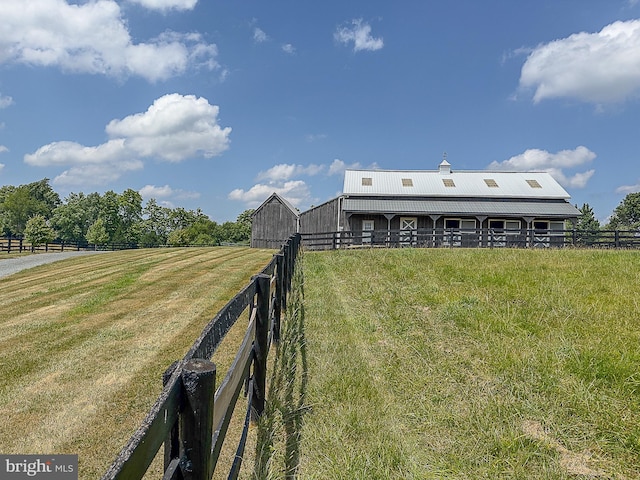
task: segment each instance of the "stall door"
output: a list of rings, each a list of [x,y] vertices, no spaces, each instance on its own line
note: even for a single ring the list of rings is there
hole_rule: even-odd
[[[417,217],[400,217],[400,246],[411,246],[415,245],[416,240],[417,228]]]
[[[372,240],[372,233],[374,229],[374,220],[362,220],[362,244],[371,244]]]

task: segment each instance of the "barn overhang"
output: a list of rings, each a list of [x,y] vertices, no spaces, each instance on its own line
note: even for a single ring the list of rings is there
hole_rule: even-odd
[[[421,215],[436,216],[450,215],[494,217],[498,216],[571,219],[579,216],[579,210],[565,200],[550,201],[488,200],[479,200],[473,199],[467,200],[455,199],[451,200],[437,199],[387,199],[346,197],[343,202],[343,211],[347,216],[366,213],[373,214]]]

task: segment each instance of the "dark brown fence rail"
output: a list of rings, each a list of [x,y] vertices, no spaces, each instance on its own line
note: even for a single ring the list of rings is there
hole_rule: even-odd
[[[88,250],[115,251],[130,249],[147,248],[162,248],[173,247],[170,245],[153,245],[141,243],[111,243],[100,245],[91,244],[87,242],[69,242],[55,241],[37,245],[33,245],[22,238],[18,237],[6,237],[0,237],[0,252],[14,253],[29,252],[51,252],[74,251]],[[247,243],[239,243],[221,242],[223,243],[194,244],[180,245],[180,247],[198,247],[221,246],[248,246]]]
[[[263,412],[265,404],[267,357],[271,342],[279,339],[281,315],[286,306],[287,294],[291,291],[294,268],[301,243],[300,234],[291,237],[266,267],[211,320],[183,359],[171,365],[163,375],[163,390],[141,425],[104,475],[102,480],[134,480],[142,478],[164,444],[164,480],[179,479],[208,480],[212,477],[235,406],[243,385],[247,387],[248,405],[244,426],[229,477],[236,479],[240,469],[250,418],[257,419]],[[210,360],[225,335],[248,307],[249,325],[230,369],[216,391],[216,367]]]
[[[587,232],[572,230],[507,230],[485,229],[429,229],[410,230],[384,230],[331,232],[308,234],[302,234],[303,246],[308,250],[320,250],[361,247],[384,247],[453,248],[459,247],[474,248],[552,248],[575,247],[600,248],[640,248],[640,231],[616,231],[608,230]]]

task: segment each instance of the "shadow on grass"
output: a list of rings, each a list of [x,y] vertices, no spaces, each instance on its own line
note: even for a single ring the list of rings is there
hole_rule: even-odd
[[[301,262],[298,260],[291,289],[283,317],[280,342],[276,346],[276,352],[270,380],[265,411],[258,423],[256,454],[254,473],[254,479],[285,478],[295,478],[299,467],[301,432],[304,416],[308,409],[305,403],[308,370],[304,324],[304,289]]]

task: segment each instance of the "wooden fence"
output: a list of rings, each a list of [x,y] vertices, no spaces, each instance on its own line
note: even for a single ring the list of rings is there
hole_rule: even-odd
[[[262,413],[265,406],[267,357],[272,340],[279,341],[281,314],[286,307],[287,295],[291,290],[294,268],[302,238],[297,234],[289,239],[266,267],[211,320],[183,359],[171,365],[163,376],[163,390],[143,422],[104,475],[102,480],[136,480],[142,478],[160,449],[164,445],[164,479],[210,480],[214,471],[236,402],[244,384],[248,397],[248,405],[244,425],[229,478],[237,478],[241,465],[250,418],[256,420]],[[248,307],[249,325],[230,369],[216,391],[216,367],[210,360],[225,335]]]
[[[333,232],[302,234],[302,241],[306,250],[321,250],[362,247],[384,247],[453,248],[457,247],[478,248],[552,248],[575,247],[598,248],[640,248],[640,231],[605,230],[588,232],[572,230],[536,230],[458,229],[429,228],[410,230],[385,230]]]
[[[0,252],[14,253],[29,252],[56,252],[89,250],[114,251],[130,249],[147,248],[167,248],[173,246],[168,244],[158,245],[130,243],[110,243],[102,245],[97,245],[86,242],[69,242],[55,241],[39,245],[33,245],[22,238],[18,237],[6,237],[0,237]],[[248,246],[247,242],[243,243],[221,242],[219,243],[204,243],[181,245],[178,247],[199,247],[222,246]]]

